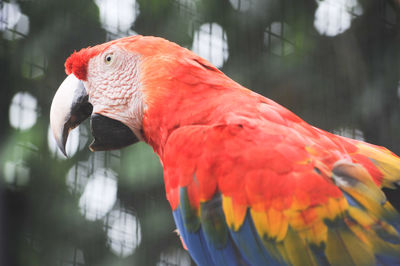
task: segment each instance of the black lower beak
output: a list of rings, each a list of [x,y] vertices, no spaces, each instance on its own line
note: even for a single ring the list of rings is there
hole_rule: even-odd
[[[117,120],[98,114],[93,114],[91,117],[91,130],[94,140],[89,147],[92,151],[99,151],[119,149],[135,143],[139,141],[139,140],[129,127],[128,127],[121,122]]]

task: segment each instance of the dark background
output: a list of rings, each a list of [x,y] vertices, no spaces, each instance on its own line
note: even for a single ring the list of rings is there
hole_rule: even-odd
[[[400,50],[399,1],[377,0],[204,0],[132,0],[114,1],[108,0],[86,1],[76,0],[62,1],[46,0],[0,1],[0,265],[190,265],[191,261],[174,232],[175,227],[164,192],[161,166],[150,148],[142,143],[119,151],[92,153],[86,148],[91,140],[87,123],[77,128],[68,150],[70,155],[68,161],[55,151],[52,139],[48,137],[50,104],[55,91],[65,77],[63,63],[74,50],[132,34],[161,36],[195,51],[210,60],[229,76],[243,85],[282,104],[313,125],[335,133],[368,141],[386,147],[399,154],[400,150],[399,70]]]

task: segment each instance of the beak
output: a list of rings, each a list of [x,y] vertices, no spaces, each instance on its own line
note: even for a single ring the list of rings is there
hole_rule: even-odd
[[[54,96],[50,112],[50,122],[52,131],[55,139],[58,146],[65,156],[67,156],[65,148],[69,132],[76,127],[91,115],[91,132],[94,137],[93,141],[89,147],[91,151],[101,151],[106,150],[119,149],[139,141],[138,137],[134,134],[130,128],[119,121],[97,113],[92,114],[93,107],[89,100],[87,92],[82,81],[72,74],[70,74],[61,85]]]
[[[124,147],[135,143],[139,141],[139,140],[129,127],[125,125],[119,121],[100,114],[95,113],[91,115],[90,126],[91,124],[91,132],[94,138],[92,142],[89,146],[90,151],[102,151],[109,150],[120,149]]]
[[[63,82],[57,91],[53,99],[50,112],[50,124],[55,139],[58,146],[65,156],[67,156],[65,148],[69,132],[89,117],[93,109],[92,105],[88,101],[88,95],[82,81],[75,77],[72,73]]]

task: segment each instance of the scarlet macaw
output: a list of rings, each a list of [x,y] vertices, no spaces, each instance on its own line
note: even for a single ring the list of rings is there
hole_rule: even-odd
[[[64,151],[69,131],[90,116],[94,140],[90,147],[91,151],[117,149],[142,140],[153,147],[163,165],[166,193],[177,227],[190,254],[198,265],[353,265],[400,264],[400,215],[386,199],[381,187],[393,188],[400,179],[400,158],[385,148],[331,134],[310,125],[288,110],[275,102],[243,87],[229,78],[207,61],[188,50],[161,38],[133,36],[76,51],[66,61],[65,66],[68,76],[57,91],[52,103],[50,116],[51,126],[59,147]]]

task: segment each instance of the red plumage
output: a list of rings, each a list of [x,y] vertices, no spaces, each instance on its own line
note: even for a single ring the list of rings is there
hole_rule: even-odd
[[[400,242],[398,223],[399,216],[384,198],[381,187],[391,187],[400,180],[400,158],[384,148],[334,135],[309,125],[293,113],[271,100],[248,90],[226,76],[208,62],[186,49],[160,38],[137,36],[118,40],[74,53],[65,64],[67,74],[74,73],[79,79],[86,80],[88,73],[88,61],[115,44],[129,52],[139,56],[139,81],[145,107],[142,123],[143,138],[159,156],[163,165],[166,193],[174,214],[177,224],[190,251],[197,245],[199,234],[209,241],[215,241],[214,232],[222,232],[225,228],[242,256],[255,264],[266,261],[279,263],[309,265],[323,262],[332,264],[377,262],[384,256],[400,253],[400,245],[392,243],[385,237],[389,236]],[[207,206],[219,197],[220,201],[214,219],[208,214],[214,210]],[[265,256],[260,258],[247,247],[247,242],[251,249],[258,250]],[[202,261],[202,256],[193,251],[196,261]],[[223,223],[220,219],[219,211],[223,213]],[[246,231],[249,223],[252,230]]]

